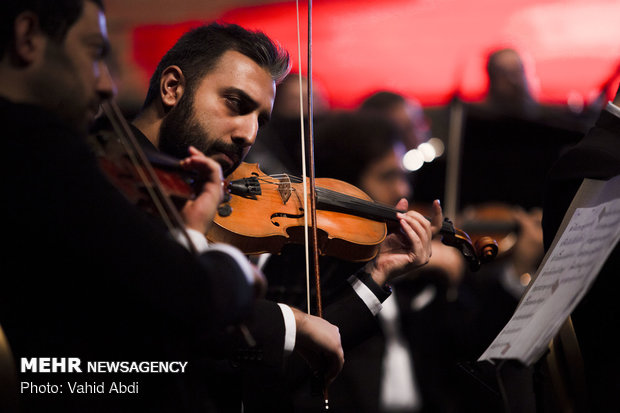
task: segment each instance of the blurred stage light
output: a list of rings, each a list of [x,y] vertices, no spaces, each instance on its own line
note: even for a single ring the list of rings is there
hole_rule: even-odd
[[[434,148],[430,143],[426,142],[419,144],[417,148],[422,154],[423,158],[425,162],[430,162],[434,160],[436,156],[436,153]]]
[[[412,149],[405,154],[403,158],[403,165],[407,170],[411,171],[415,171],[419,169],[424,163],[424,157],[421,151],[417,149]]]
[[[442,156],[445,148],[443,142],[438,138],[434,137],[430,139],[429,139],[428,143],[434,148],[435,152],[435,156],[436,158]]]

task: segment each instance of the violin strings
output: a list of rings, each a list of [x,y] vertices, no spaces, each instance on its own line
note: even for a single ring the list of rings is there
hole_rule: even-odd
[[[388,219],[394,219],[396,213],[400,212],[392,207],[371,201],[338,192],[327,188],[317,187],[316,189],[319,199],[329,204],[332,201],[345,206],[349,207],[352,211],[364,213]],[[301,183],[302,179],[296,176],[287,174],[274,174],[269,176],[277,181],[272,181],[262,178],[260,180],[266,183],[277,185],[281,184],[284,178],[292,183]],[[297,190],[293,187],[289,188],[292,193]]]
[[[399,211],[389,206],[385,205],[369,200],[367,200],[344,194],[325,188],[317,188],[317,192],[319,195],[320,199],[328,203],[332,201],[351,208],[351,210],[372,215],[386,219],[395,219],[395,214]]]

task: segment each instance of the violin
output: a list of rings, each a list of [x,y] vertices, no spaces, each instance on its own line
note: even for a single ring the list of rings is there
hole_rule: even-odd
[[[196,174],[181,167],[181,161],[175,158],[156,151],[143,150],[156,178],[151,177],[148,169],[139,162],[134,162],[130,153],[126,149],[116,133],[108,130],[100,130],[88,137],[97,157],[100,168],[109,179],[125,196],[131,203],[154,215],[158,213],[158,207],[150,193],[159,184],[163,194],[170,198],[175,207],[180,210],[186,201],[196,199],[201,183]]]
[[[207,237],[211,242],[223,242],[233,244],[246,254],[279,253],[284,245],[290,243],[303,244],[304,213],[303,184],[300,179],[285,174],[269,176],[262,172],[256,164],[242,163],[227,180],[226,187],[228,193],[218,211]],[[368,261],[376,256],[380,244],[388,234],[388,229],[398,228],[397,212],[405,212],[375,202],[359,188],[340,180],[328,178],[316,178],[317,241],[320,254],[333,256],[350,261]],[[481,237],[474,244],[466,233],[454,227],[449,219],[445,217],[440,230],[443,243],[459,249],[473,271],[496,256],[498,249],[497,243],[489,237]]]

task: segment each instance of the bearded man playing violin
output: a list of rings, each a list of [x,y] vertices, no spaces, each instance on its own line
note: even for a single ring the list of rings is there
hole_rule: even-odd
[[[212,406],[196,379],[201,355],[220,332],[243,321],[250,313],[261,274],[253,269],[241,252],[231,247],[207,246],[203,235],[222,197],[220,164],[194,150],[181,164],[199,171],[204,181],[196,198],[183,209],[184,225],[201,254],[191,254],[172,234],[136,207],[104,176],[90,146],[86,142],[86,133],[101,104],[113,98],[114,88],[105,60],[109,48],[103,6],[99,0],[3,0],[0,4],[1,31],[0,36],[0,112],[6,156],[4,183],[13,200],[3,203],[4,229],[3,284],[0,290],[0,325],[12,352],[0,356],[0,411],[42,412],[209,411]],[[177,362],[188,368],[181,374],[93,374],[87,362],[122,362]],[[133,394],[108,394],[111,383],[135,384]],[[20,370],[16,376],[9,369],[13,362]],[[93,383],[104,385],[103,392],[95,391]],[[331,347],[341,348],[338,335]],[[76,368],[67,369],[68,358]]]
[[[171,155],[185,157],[189,146],[193,146],[219,163],[226,177],[237,168],[255,141],[258,129],[269,120],[275,93],[275,85],[288,71],[288,53],[270,46],[286,63],[285,70],[275,71],[266,63],[262,51],[271,41],[260,33],[251,32],[237,26],[214,23],[187,32],[161,60],[152,78],[143,108],[133,122],[134,130],[145,145],[151,145]],[[378,255],[351,279],[350,287],[325,307],[324,318],[338,327],[344,348],[360,342],[373,332],[375,315],[381,308],[381,302],[389,296],[387,285],[393,278],[419,266],[426,264],[431,254],[431,239],[440,227],[442,219],[441,209],[437,202],[434,206],[432,222],[414,211],[399,214],[400,232],[389,235],[380,247]],[[318,371],[322,371],[329,382],[340,368],[329,346],[316,346],[327,341],[319,338],[331,334],[316,318],[294,308],[267,301],[259,301],[248,326],[259,345],[258,353],[263,363],[272,365],[276,375],[290,351],[298,351]],[[407,200],[401,199],[395,207],[407,211]],[[246,403],[244,411],[251,411],[252,406]]]

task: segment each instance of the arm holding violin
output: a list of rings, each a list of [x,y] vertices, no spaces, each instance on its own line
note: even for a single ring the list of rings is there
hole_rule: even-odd
[[[431,246],[433,235],[438,233],[443,219],[441,207],[438,200],[433,203],[433,216],[431,221],[415,211],[399,214],[401,229],[400,233],[391,233],[382,244],[376,258],[369,262],[356,273],[349,277],[348,281],[349,287],[345,287],[324,308],[324,318],[339,327],[343,348],[349,348],[361,342],[374,334],[377,327],[376,316],[381,310],[383,301],[389,297],[391,291],[387,284],[396,277],[407,273],[427,263],[431,255]],[[407,210],[408,202],[403,198],[396,207],[401,210]]]

